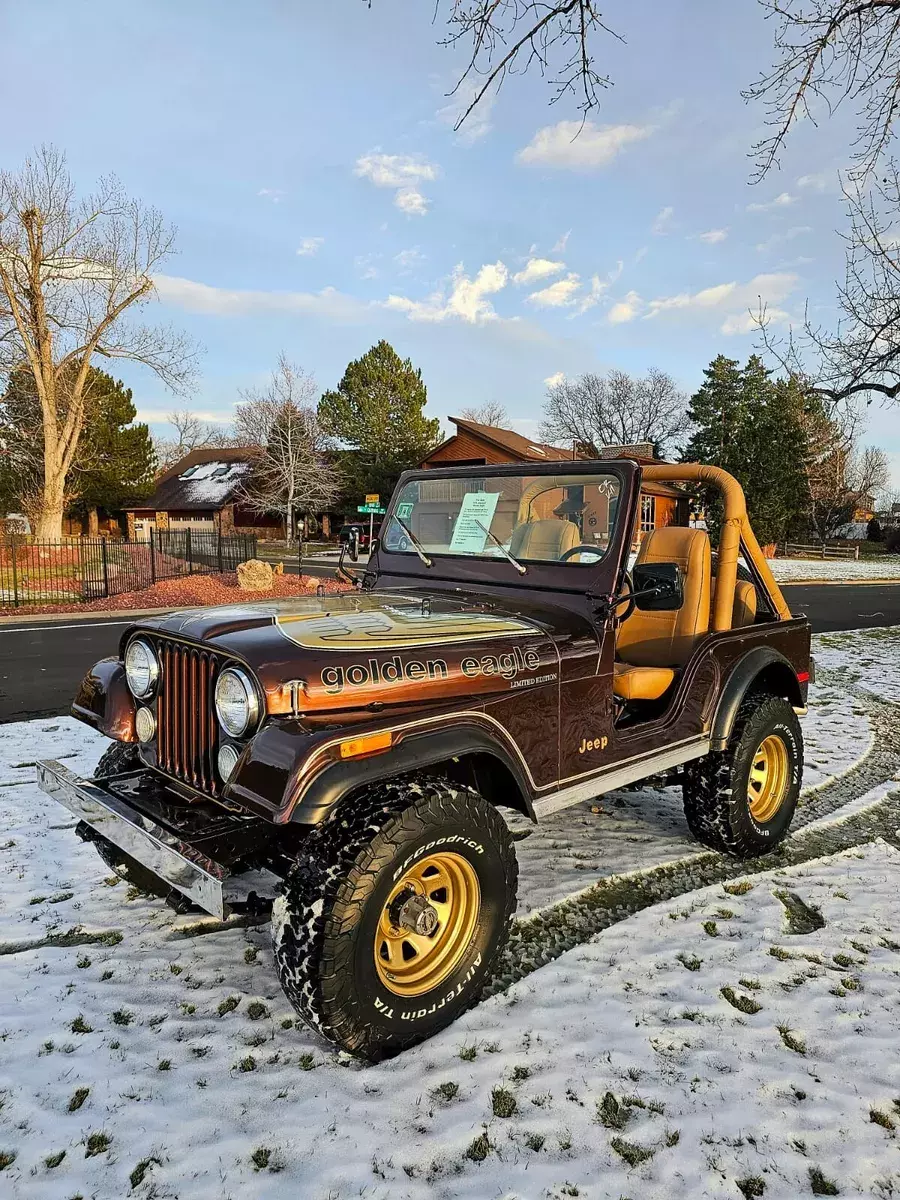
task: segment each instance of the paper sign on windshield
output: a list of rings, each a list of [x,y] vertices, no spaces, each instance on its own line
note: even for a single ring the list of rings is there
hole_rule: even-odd
[[[465,495],[458,515],[456,519],[449,547],[451,553],[480,553],[484,550],[487,537],[485,530],[490,529],[499,498],[500,492],[473,492]]]

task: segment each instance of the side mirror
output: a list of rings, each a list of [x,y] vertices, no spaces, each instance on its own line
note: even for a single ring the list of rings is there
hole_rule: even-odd
[[[645,611],[670,611],[680,609],[684,603],[683,575],[679,566],[674,563],[650,563],[637,565],[633,568],[634,598],[636,607]]]

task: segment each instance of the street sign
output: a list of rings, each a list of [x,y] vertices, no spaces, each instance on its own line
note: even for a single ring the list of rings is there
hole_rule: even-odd
[[[378,506],[380,502],[380,494],[367,494],[364,502],[368,505],[373,505]]]
[[[386,511],[384,507],[381,507],[377,504],[368,504],[357,506],[357,511],[360,513],[384,515]]]

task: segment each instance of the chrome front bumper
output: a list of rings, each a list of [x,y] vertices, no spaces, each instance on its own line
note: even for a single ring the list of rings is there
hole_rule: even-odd
[[[223,884],[229,876],[228,869],[187,844],[93,780],[83,779],[55,760],[37,762],[37,779],[40,787],[103,838],[112,843],[154,874],[160,881],[177,890],[211,915],[224,919],[228,913]]]

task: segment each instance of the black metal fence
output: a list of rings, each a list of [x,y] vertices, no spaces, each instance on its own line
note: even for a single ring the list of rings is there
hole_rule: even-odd
[[[150,541],[128,542],[102,538],[82,538],[53,542],[16,535],[0,536],[0,608],[36,604],[61,604],[91,600],[144,589],[158,581],[191,575],[234,571],[239,563],[257,556],[256,537],[244,535],[221,536],[217,533],[187,529],[183,531],[151,531]]]

